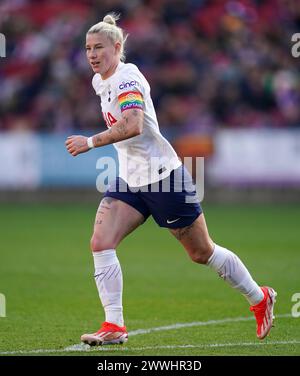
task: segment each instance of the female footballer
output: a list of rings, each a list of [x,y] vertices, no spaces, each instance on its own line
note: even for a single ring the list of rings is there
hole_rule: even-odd
[[[72,135],[66,139],[66,148],[73,157],[104,145],[113,144],[117,151],[119,162],[119,176],[105,194],[97,210],[91,244],[95,268],[95,281],[105,313],[105,321],[96,333],[81,335],[82,342],[91,345],[101,345],[123,343],[127,341],[128,336],[123,317],[122,297],[123,283],[121,267],[116,252],[117,247],[125,237],[143,223],[151,214],[160,227],[166,227],[175,236],[185,249],[192,261],[210,267],[231,286],[242,293],[250,304],[250,310],[254,312],[257,324],[257,338],[262,339],[268,335],[272,326],[276,292],[270,287],[260,287],[252,278],[242,261],[231,251],[214,243],[209,235],[202,210],[193,185],[191,176],[183,166],[171,145],[160,133],[155,111],[150,94],[150,87],[144,76],[134,64],[124,63],[124,47],[127,37],[121,28],[115,24],[119,17],[113,14],[107,14],[103,20],[90,28],[86,36],[86,52],[88,61],[94,73],[92,84],[96,93],[100,97],[103,116],[108,129],[91,137]],[[170,188],[164,191],[163,186],[167,180]],[[186,184],[181,189],[176,189],[182,181]]]

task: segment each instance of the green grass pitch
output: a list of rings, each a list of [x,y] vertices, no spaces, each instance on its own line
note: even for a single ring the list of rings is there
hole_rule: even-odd
[[[0,292],[6,297],[6,317],[0,317],[0,355],[20,354],[65,355],[300,355],[300,318],[292,317],[292,295],[300,291],[300,273],[299,206],[225,205],[203,205],[210,234],[216,242],[236,252],[244,262],[258,283],[272,285],[278,293],[275,315],[279,316],[269,337],[262,341],[256,340],[254,319],[242,319],[253,316],[245,299],[206,267],[191,262],[175,238],[165,229],[161,229],[150,219],[145,224],[124,240],[118,251],[124,278],[124,313],[126,326],[133,334],[125,345],[84,350],[80,345],[80,334],[97,330],[104,317],[93,278],[93,262],[89,249],[89,242],[97,203],[94,205],[0,205]],[[186,325],[156,330],[154,328],[172,326],[179,323]],[[137,335],[136,329],[154,329]]]

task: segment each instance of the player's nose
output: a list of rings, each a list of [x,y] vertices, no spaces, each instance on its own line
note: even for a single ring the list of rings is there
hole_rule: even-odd
[[[97,52],[95,50],[91,50],[88,52],[88,56],[89,60],[95,60],[97,57]]]

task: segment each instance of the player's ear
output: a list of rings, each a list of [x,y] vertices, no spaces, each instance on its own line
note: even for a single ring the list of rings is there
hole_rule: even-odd
[[[119,54],[121,50],[121,43],[120,42],[116,42],[115,45],[115,50],[116,54]]]

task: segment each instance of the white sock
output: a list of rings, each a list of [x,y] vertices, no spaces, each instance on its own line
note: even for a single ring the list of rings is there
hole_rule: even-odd
[[[123,280],[121,267],[115,251],[114,249],[105,250],[97,252],[93,252],[95,271],[95,275],[94,275],[100,298],[102,304],[105,312],[105,321],[121,326],[124,325],[122,301]]]
[[[264,299],[264,295],[261,289],[253,279],[243,263],[235,254],[227,249],[222,247],[215,244],[213,253],[206,264],[209,266],[219,274],[219,276],[229,283],[229,285],[238,290],[243,294],[251,305],[255,305]]]

